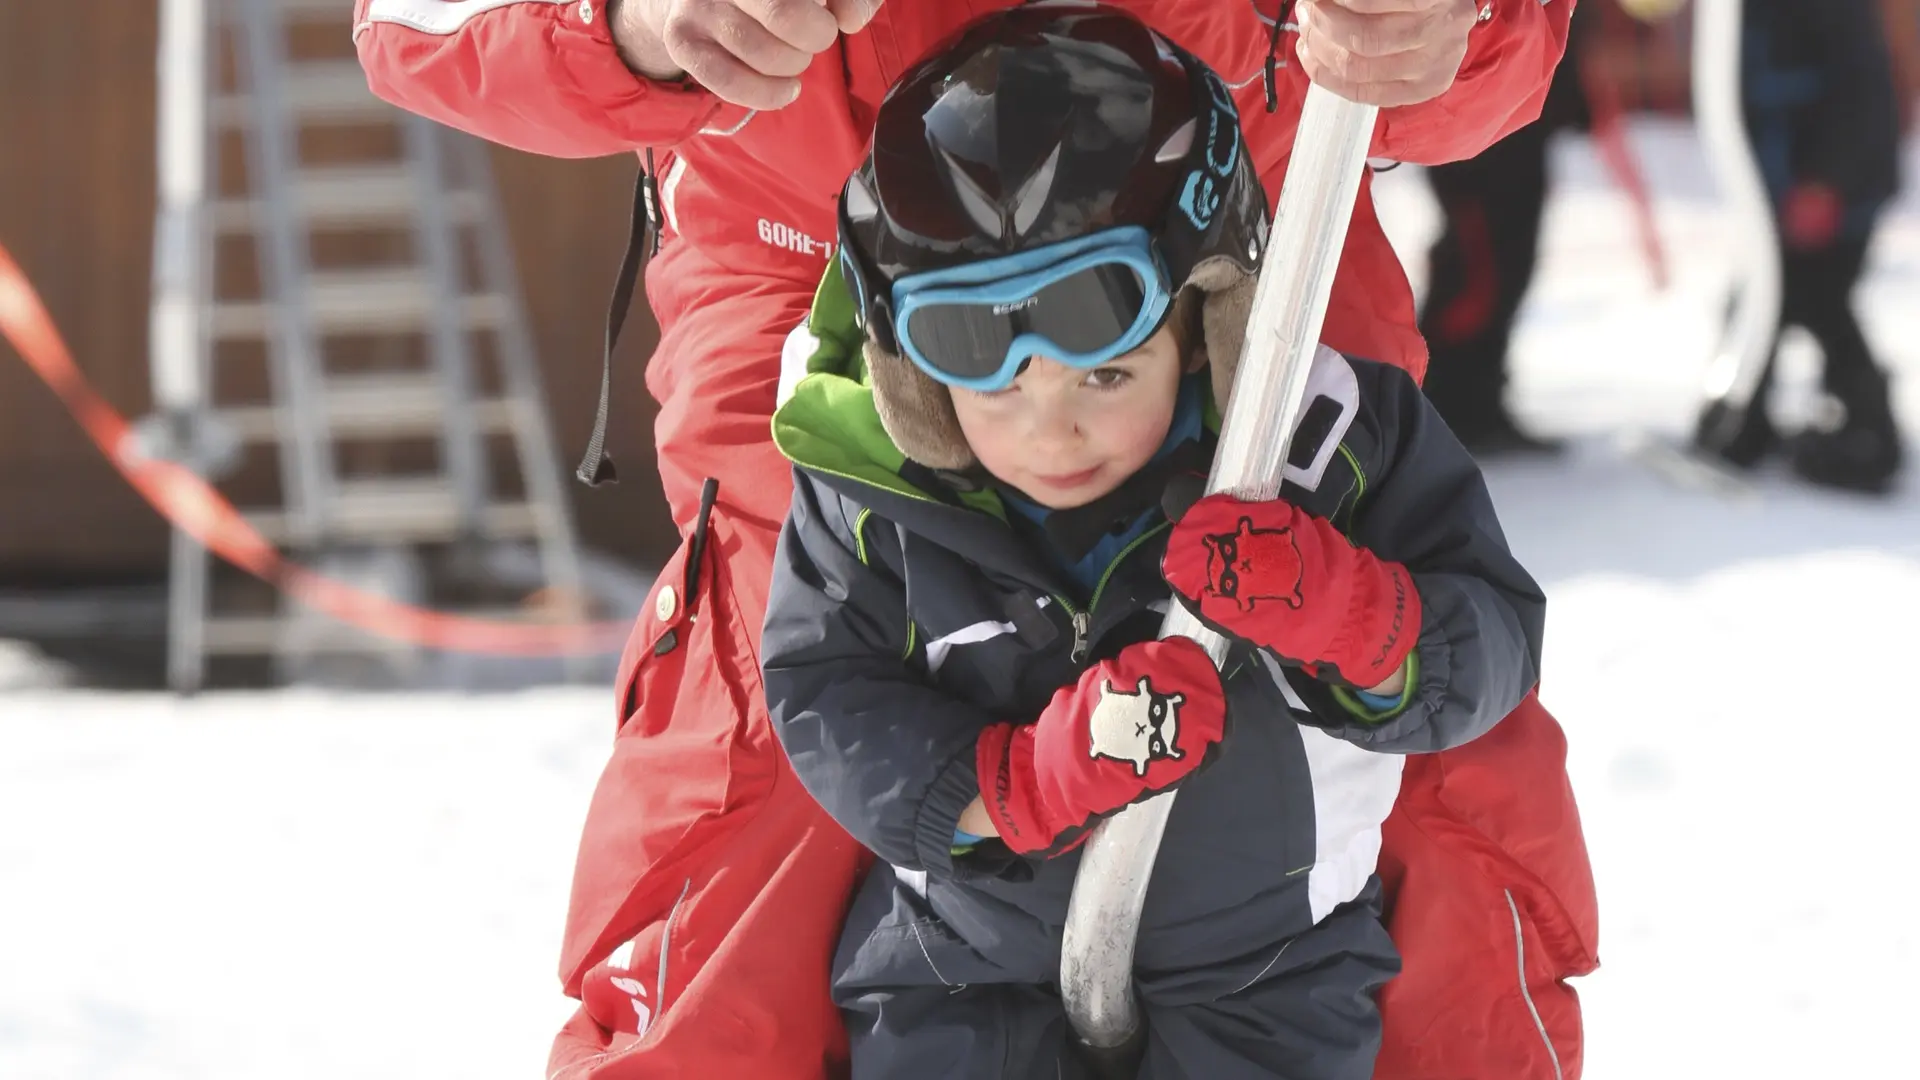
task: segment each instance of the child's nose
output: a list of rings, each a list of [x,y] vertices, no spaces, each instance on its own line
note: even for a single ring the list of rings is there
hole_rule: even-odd
[[[1038,410],[1029,435],[1036,451],[1044,452],[1068,448],[1080,442],[1081,434],[1076,418],[1070,409],[1057,406],[1048,406]]]

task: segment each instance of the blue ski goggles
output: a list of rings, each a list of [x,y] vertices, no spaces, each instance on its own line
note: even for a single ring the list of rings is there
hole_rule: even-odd
[[[1145,228],[1125,226],[1019,253],[957,267],[900,277],[892,286],[894,335],[904,355],[929,376],[946,385],[984,391],[1007,388],[1030,358],[1040,355],[1076,368],[1094,368],[1143,345],[1159,327],[1172,301],[1167,272]]]

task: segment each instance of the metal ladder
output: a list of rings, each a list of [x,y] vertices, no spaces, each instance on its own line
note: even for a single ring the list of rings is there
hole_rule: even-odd
[[[556,596],[583,599],[581,560],[502,217],[484,144],[375,99],[355,58],[298,59],[293,44],[332,28],[347,43],[351,5],[343,0],[163,0],[160,62],[160,204],[156,237],[152,358],[156,403],[149,444],[212,477],[231,470],[249,446],[278,448],[281,503],[247,510],[248,520],[269,540],[324,570],[341,571],[382,553],[414,561],[426,544],[469,555],[510,544],[533,545],[542,578]],[[418,652],[320,620],[280,599],[269,613],[219,612],[206,550],[176,529],[171,557],[168,678],[177,691],[198,688],[213,655],[281,656],[313,649],[417,664]],[[427,467],[357,476],[341,468],[347,443],[362,451],[407,440],[432,446]],[[267,362],[267,402],[221,402],[217,365],[260,361]],[[226,252],[248,237],[257,256],[258,297],[235,298],[215,293]],[[388,144],[386,155],[342,163],[306,163],[305,142],[347,130],[364,145]],[[384,258],[315,265],[320,236],[343,231]],[[220,191],[219,150],[236,135],[245,148],[245,191]],[[504,494],[492,467],[490,439],[511,441],[521,490]],[[491,357],[496,378],[483,386],[482,357]]]

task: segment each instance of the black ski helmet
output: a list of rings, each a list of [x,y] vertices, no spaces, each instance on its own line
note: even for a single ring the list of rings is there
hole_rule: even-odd
[[[1121,9],[1091,3],[1057,0],[1008,9],[975,22],[897,81],[879,108],[869,152],[843,190],[839,206],[840,259],[862,326],[882,349],[897,354],[890,285],[903,276],[1020,252],[1128,224],[1147,228],[1174,291],[1188,283],[1196,266],[1218,255],[1248,276],[1256,275],[1267,233],[1266,195],[1243,144],[1236,107],[1226,85],[1202,62]]]

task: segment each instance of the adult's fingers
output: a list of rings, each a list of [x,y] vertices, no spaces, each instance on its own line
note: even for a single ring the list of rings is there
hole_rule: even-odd
[[[823,0],[826,6],[836,19],[840,32],[844,34],[853,34],[864,28],[876,12],[882,0]]]
[[[1311,81],[1349,100],[1386,108],[1420,103],[1438,96],[1451,87],[1457,72],[1457,57],[1454,66],[1436,65],[1405,68],[1400,62],[1407,54],[1384,59],[1357,57],[1332,48],[1337,57],[1330,62],[1304,37],[1297,46],[1298,64]]]
[[[841,31],[835,16],[818,0],[723,0],[717,7],[732,8],[749,16],[782,42],[811,56],[832,47]]]
[[[1363,55],[1322,40],[1303,36],[1296,47],[1302,67],[1315,82],[1336,78],[1355,83],[1420,82],[1438,81],[1450,84],[1464,53],[1464,49],[1441,51],[1426,48],[1378,56]]]
[[[1426,12],[1444,8],[1457,4],[1461,0],[1300,0],[1301,7],[1310,2],[1317,6],[1329,4],[1341,7],[1353,13],[1367,15]]]
[[[816,54],[832,46],[840,32],[836,17],[817,0],[685,0],[672,4],[660,36],[674,62],[718,98],[746,108],[772,110],[792,103],[800,92],[799,76],[808,68]]]
[[[1357,103],[1374,105],[1384,109],[1418,104],[1436,98],[1450,87],[1451,81],[1443,85],[1405,82],[1373,83],[1354,82],[1334,77],[1314,77],[1310,75],[1311,80],[1341,97]]]
[[[672,61],[720,99],[749,108],[774,110],[792,102],[799,93],[798,77],[810,65],[814,54],[830,46],[839,34],[834,19],[816,0],[680,0],[669,5],[659,35]]]
[[[754,110],[773,110],[791,104],[799,95],[800,83],[797,78],[769,76],[754,70],[710,36],[702,35],[697,37],[667,38],[666,44],[673,61],[691,78],[723,101]]]
[[[1302,0],[1296,7],[1296,19],[1303,37],[1337,46],[1346,52],[1363,56],[1380,57],[1413,50],[1426,46],[1435,32],[1434,20],[1444,17],[1444,12],[1400,11],[1374,14],[1358,13],[1337,3]]]
[[[1358,17],[1351,22],[1322,3],[1314,4],[1295,46],[1301,67],[1311,80],[1352,100],[1388,107],[1422,102],[1445,92],[1452,84],[1465,57],[1472,23],[1459,20],[1458,9],[1438,10],[1415,16],[1389,15]],[[1379,22],[1378,29],[1369,30],[1365,24]]]
[[[777,78],[796,78],[811,64],[815,50],[800,47],[781,37],[741,9],[722,7],[713,17],[707,28],[710,38],[756,73]]]

